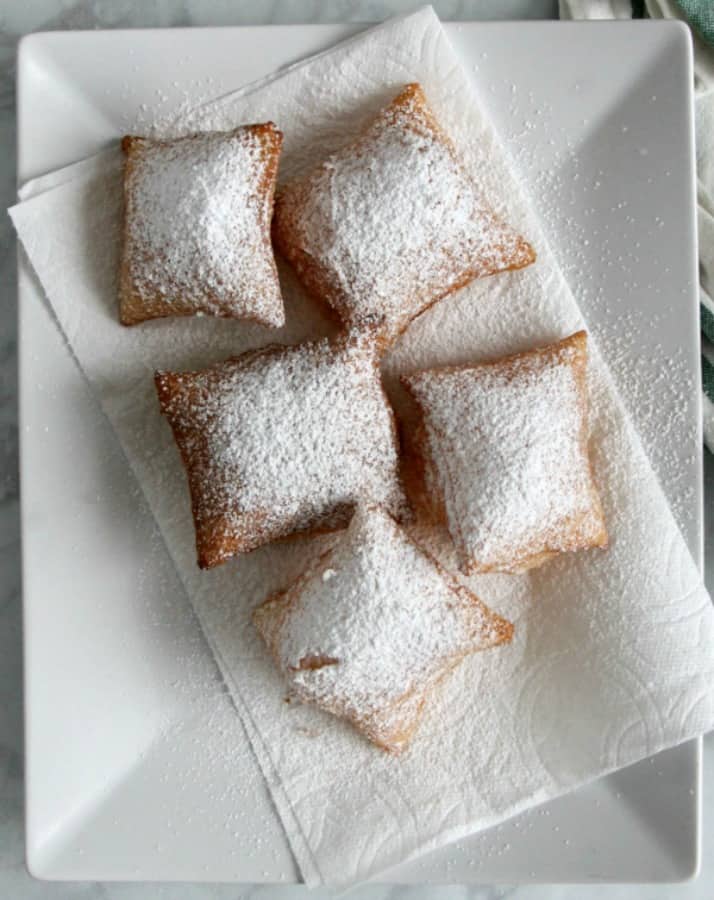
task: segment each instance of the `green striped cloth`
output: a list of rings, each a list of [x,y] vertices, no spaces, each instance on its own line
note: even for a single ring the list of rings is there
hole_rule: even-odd
[[[708,157],[697,164],[700,176],[698,191],[698,220],[700,267],[700,317],[702,337],[702,373],[704,438],[709,449],[714,454],[714,302],[711,295],[714,289],[714,186],[712,182],[714,174],[714,87],[709,92],[698,99],[698,113],[697,132],[700,137],[698,157]],[[711,140],[709,153],[702,153],[703,138],[707,132]],[[707,191],[705,180],[709,182]]]
[[[714,364],[706,355],[702,355],[702,377],[704,393],[710,397],[714,397]]]
[[[714,47],[714,3],[710,0],[678,0],[678,5],[691,25],[708,44]]]
[[[697,166],[698,178],[698,211],[700,278],[700,314],[702,338],[702,399],[704,440],[709,450],[714,453],[714,107],[714,0],[613,0],[560,0],[560,18],[589,19],[624,18],[677,18],[688,22],[693,30],[695,65]]]

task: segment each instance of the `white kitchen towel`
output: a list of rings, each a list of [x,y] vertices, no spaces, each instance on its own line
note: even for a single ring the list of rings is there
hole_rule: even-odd
[[[496,822],[604,774],[711,729],[714,724],[714,613],[700,577],[597,349],[591,351],[592,456],[611,535],[610,549],[564,556],[524,576],[489,575],[468,580],[487,603],[516,623],[513,645],[476,655],[461,665],[430,705],[411,750],[395,759],[374,748],[347,726],[311,707],[284,703],[285,688],[250,624],[251,610],[271,591],[284,585],[330,538],[271,546],[207,572],[198,571],[185,477],[168,427],[159,414],[152,382],[154,368],[191,369],[273,340],[296,341],[331,328],[286,269],[281,271],[289,323],[278,333],[237,322],[193,319],[155,321],[129,330],[118,325],[116,297],[117,244],[120,228],[120,160],[118,151],[53,180],[31,187],[10,214],[72,351],[104,408],[143,488],[241,714],[306,882],[347,885]],[[204,106],[178,128],[227,128],[243,122],[273,119],[286,134],[281,177],[290,176],[348,140],[364,120],[408,81],[420,80],[437,114],[461,150],[470,171],[497,208],[532,241],[539,254],[535,266],[481,280],[432,308],[414,323],[385,360],[385,377],[398,404],[395,375],[418,367],[477,360],[548,342],[582,327],[584,322],[466,75],[432,10],[427,9],[386,23],[270,79]],[[447,544],[433,535],[434,545],[448,566],[453,564]]]

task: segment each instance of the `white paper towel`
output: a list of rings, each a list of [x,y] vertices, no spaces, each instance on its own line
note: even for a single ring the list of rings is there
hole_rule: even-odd
[[[714,613],[695,566],[604,365],[594,348],[591,365],[593,458],[612,541],[609,550],[567,555],[523,576],[479,576],[468,581],[490,606],[516,622],[513,645],[475,656],[462,665],[430,706],[411,750],[398,760],[379,752],[346,726],[317,710],[284,702],[285,691],[250,623],[251,609],[303,567],[329,538],[268,547],[212,571],[200,572],[195,563],[194,537],[184,473],[168,427],[159,414],[151,377],[155,368],[192,368],[276,339],[276,333],[237,322],[207,320],[156,321],[129,330],[118,324],[116,303],[121,164],[117,151],[29,187],[10,214],[71,348],[99,397],[152,508],[230,688],[270,787],[305,881],[312,883],[348,884],[503,819],[609,771],[709,730],[714,725]],[[200,108],[176,130],[231,127],[241,122],[272,120],[286,133],[281,178],[322,157],[350,137],[356,127],[406,82],[417,80],[496,207],[536,245],[537,264],[519,272],[482,280],[441,303],[416,321],[384,362],[388,384],[396,374],[426,365],[462,362],[507,353],[560,337],[583,326],[580,314],[435,15],[430,9],[388,22],[284,73]],[[296,341],[331,329],[288,272],[282,272],[288,324],[277,334],[277,340]],[[450,565],[449,546],[435,537],[440,553]]]

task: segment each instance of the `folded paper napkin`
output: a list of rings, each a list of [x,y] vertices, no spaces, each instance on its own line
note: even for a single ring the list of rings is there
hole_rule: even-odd
[[[714,616],[707,593],[601,357],[593,347],[591,366],[593,459],[612,538],[611,549],[566,556],[524,576],[485,575],[468,581],[487,603],[516,623],[514,644],[472,657],[461,665],[430,706],[411,750],[397,760],[374,748],[347,726],[311,707],[284,703],[285,689],[250,624],[251,610],[271,591],[283,586],[329,538],[268,547],[208,572],[198,571],[185,477],[168,427],[159,414],[151,377],[155,367],[189,369],[276,339],[275,333],[237,322],[204,319],[155,321],[131,330],[118,325],[116,294],[117,243],[120,227],[121,160],[116,150],[28,187],[10,214],[71,349],[106,412],[142,486],[233,695],[306,882],[348,884],[499,821],[605,773],[709,730],[714,724]],[[177,123],[177,131],[232,127],[243,122],[274,120],[286,134],[281,176],[289,176],[334,149],[406,82],[418,80],[491,201],[538,248],[538,262],[527,269],[478,281],[417,319],[385,361],[386,381],[418,367],[477,360],[549,342],[583,327],[583,320],[465,73],[431,8],[381,25],[273,77],[204,106]],[[276,338],[294,342],[331,328],[286,271],[282,273],[289,322]],[[447,547],[438,547],[443,560],[453,567]]]

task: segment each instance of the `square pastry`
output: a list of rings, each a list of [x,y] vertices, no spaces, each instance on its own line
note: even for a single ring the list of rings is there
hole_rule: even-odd
[[[341,338],[333,344],[326,339],[294,346],[269,346],[223,362],[203,371],[185,373],[157,372],[155,378],[161,409],[169,420],[188,475],[196,533],[199,566],[209,568],[233,556],[294,533],[327,531],[346,526],[358,501],[380,503],[399,516],[406,510],[398,475],[398,450],[394,417],[382,387],[374,345],[366,338]]]
[[[508,642],[512,638],[513,625],[490,611],[476,596],[453,579],[381,509],[360,507],[338,543],[283,592],[272,596],[254,611],[254,621],[276,664],[295,696],[349,721],[377,746],[396,754],[407,748],[417,726],[425,704],[439,682],[468,654]]]
[[[517,572],[539,565],[559,552],[606,546],[607,536],[600,499],[593,479],[588,450],[587,391],[587,336],[583,330],[555,344],[491,362],[422,371],[401,379],[417,403],[422,417],[414,439],[423,477],[414,498],[425,497],[428,516],[446,525],[459,554],[461,570],[468,573],[496,571]]]
[[[332,306],[349,327],[379,327],[384,344],[393,340],[414,317],[438,300],[479,277],[528,265],[536,258],[531,246],[493,212],[476,183],[465,170],[451,142],[433,116],[419,84],[410,84],[382,111],[356,140],[326,159],[312,171],[280,188],[276,197],[273,237],[278,249],[288,259],[309,291]]]
[[[274,328],[284,324],[284,310],[270,237],[273,200],[282,135],[272,123],[242,126],[229,132],[200,133],[173,140],[153,140],[128,135],[121,143],[125,155],[123,240],[119,279],[120,321],[130,326],[155,317],[201,315],[246,318]]]

